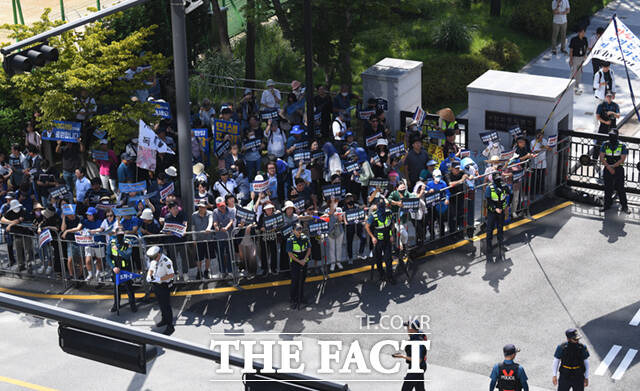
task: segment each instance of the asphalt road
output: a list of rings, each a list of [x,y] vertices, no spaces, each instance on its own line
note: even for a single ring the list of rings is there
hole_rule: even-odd
[[[308,374],[313,375],[319,365],[318,340],[342,340],[346,346],[358,339],[366,360],[373,344],[383,339],[402,340],[404,330],[382,328],[413,316],[424,315],[428,322],[431,344],[427,389],[486,389],[491,366],[500,359],[504,343],[513,343],[522,350],[517,359],[526,369],[532,390],[550,390],[552,356],[556,345],[564,341],[564,329],[579,326],[591,354],[591,390],[637,391],[640,380],[638,362],[640,311],[637,256],[638,210],[625,220],[614,212],[604,217],[592,208],[574,205],[509,231],[506,235],[510,249],[503,259],[486,260],[478,241],[420,262],[409,280],[394,286],[384,286],[369,280],[369,272],[308,285],[307,293],[315,302],[300,312],[287,309],[288,286],[240,292],[227,295],[208,295],[173,298],[174,313],[179,314],[175,337],[207,346],[215,339],[302,340],[304,348],[302,358]],[[7,382],[7,378],[61,390],[159,390],[180,389],[241,390],[240,375],[216,375],[216,365],[178,353],[166,352],[151,362],[146,376],[67,355],[57,345],[56,324],[9,312],[0,312],[0,377],[0,389],[23,389]],[[143,305],[136,315],[125,310],[120,319],[108,312],[110,301],[45,301],[59,306],[129,323],[148,330],[159,317],[157,306]],[[388,375],[355,373],[355,365],[349,373],[324,376],[347,383],[354,390],[398,390],[405,370],[404,363],[400,374]],[[395,361],[384,353],[382,364],[390,367]]]

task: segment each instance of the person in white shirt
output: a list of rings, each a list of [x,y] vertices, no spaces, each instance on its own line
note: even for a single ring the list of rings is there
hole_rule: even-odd
[[[231,179],[228,170],[224,168],[219,170],[219,174],[220,178],[213,186],[214,193],[215,193],[219,196],[224,198],[228,194],[234,194],[236,186],[234,179]]]
[[[279,90],[275,88],[275,83],[272,79],[268,79],[266,82],[267,89],[263,91],[261,98],[261,106],[265,109],[271,109],[280,107],[281,95]]]
[[[533,194],[544,194],[545,174],[547,166],[546,151],[553,149],[548,146],[548,140],[544,138],[542,129],[538,129],[536,133],[536,138],[530,141],[531,151],[535,156],[532,163],[534,171],[533,172]]]
[[[598,106],[603,102],[606,96],[606,93],[610,91],[613,95],[614,100],[616,91],[614,71],[610,66],[610,62],[606,61],[602,61],[600,64],[601,68],[594,75],[593,86],[594,92],[595,106],[594,113],[597,113]],[[594,129],[599,129],[599,122],[596,116],[594,114]]]
[[[568,54],[566,50],[567,13],[568,15],[570,11],[570,5],[568,0],[552,0],[551,6],[553,14],[552,43],[552,53],[554,56],[557,52],[557,39],[559,33],[560,35],[560,39],[561,53]]]
[[[210,100],[205,98],[202,102],[202,104],[199,110],[199,118],[203,126],[211,127],[212,122],[212,118],[215,118],[216,111],[211,105]]]
[[[344,113],[342,110],[334,120],[332,124],[332,130],[335,141],[340,141],[344,140],[344,136],[347,130],[347,126],[344,117]]]
[[[595,34],[592,35],[589,39],[588,45],[589,53],[594,49],[595,45],[604,32],[606,30],[602,27],[598,27]],[[596,58],[592,58],[591,60],[594,77],[599,70],[601,66],[602,60]]]
[[[265,136],[267,139],[267,149],[268,153],[280,158],[284,157],[286,150],[286,137],[284,133],[278,126],[278,122],[275,121],[270,122],[265,131]]]

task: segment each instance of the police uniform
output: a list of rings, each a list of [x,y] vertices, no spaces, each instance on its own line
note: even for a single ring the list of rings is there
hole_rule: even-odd
[[[559,371],[558,386],[558,391],[584,391],[584,380],[588,377],[588,367],[587,360],[590,355],[586,346],[580,342],[575,342],[579,337],[576,329],[570,329],[565,332],[568,338],[574,338],[574,341],[569,340],[557,346],[554,356],[554,377]]]
[[[377,240],[374,250],[374,259],[376,259],[378,271],[381,279],[386,278],[388,281],[393,282],[393,278],[392,259],[391,254],[392,248],[391,244],[393,216],[390,210],[385,208],[384,213],[378,210],[369,216],[368,221],[369,226],[372,233]],[[386,268],[386,274],[383,268],[383,260]]]
[[[174,331],[173,322],[173,315],[170,303],[170,291],[173,285],[173,276],[167,280],[161,280],[166,276],[175,274],[172,262],[170,258],[163,254],[162,254],[159,259],[153,259],[150,263],[149,269],[153,274],[152,284],[155,295],[156,295],[162,316],[162,320],[155,326],[160,327],[166,325],[167,327],[163,334],[170,334]],[[153,248],[148,251],[152,251]]]
[[[492,391],[496,388],[500,391],[521,391],[523,388],[528,391],[528,379],[523,367],[513,361],[513,359],[505,359],[503,362],[494,365],[490,377],[491,381],[489,390]],[[504,346],[503,351],[506,357],[514,356],[518,351],[514,345],[510,344]]]
[[[490,184],[487,188],[485,195],[487,202],[487,226],[486,228],[487,252],[490,252],[492,248],[493,230],[497,227],[497,237],[499,246],[503,246],[503,228],[507,205],[507,198],[510,192],[507,186],[503,185],[501,179],[494,177],[494,182]],[[497,213],[496,209],[501,209],[501,213]]]
[[[127,238],[119,242],[115,236],[110,242],[110,249],[112,268],[118,267],[121,270],[132,272],[133,271],[132,258],[132,250],[133,246],[131,241]],[[121,282],[119,286],[115,285],[116,275],[112,270],[112,279],[114,282],[114,303],[111,309],[111,312],[115,312],[120,306],[120,294],[123,289],[127,291],[130,307],[133,313],[137,311],[133,283],[131,279]]]
[[[419,348],[420,361],[419,365],[421,372],[414,373],[412,372],[407,372],[401,390],[404,391],[425,391],[424,382],[424,375],[427,369],[427,349],[423,344]],[[414,320],[410,326],[419,332],[410,334],[409,341],[426,341],[427,339],[425,335],[420,331],[420,323]],[[411,346],[407,345],[405,348],[405,355],[409,358],[411,358]],[[411,366],[411,360],[406,360],[407,365]]]
[[[625,186],[625,175],[623,166],[619,164],[614,170],[613,175],[605,166],[603,175],[604,185],[604,204],[603,211],[611,207],[612,202],[613,190],[617,192],[621,206],[623,211],[628,212],[627,200]],[[614,165],[628,154],[627,146],[622,143],[618,142],[616,131],[609,131],[609,141],[603,143],[600,150],[601,156],[609,165]]]
[[[290,289],[290,301],[292,305],[297,306],[298,303],[304,303],[304,299],[303,288],[307,273],[307,264],[302,265],[290,258],[291,277],[292,281]],[[305,234],[301,233],[299,237],[296,237],[295,233],[292,233],[287,240],[286,247],[287,253],[291,252],[300,260],[304,259],[310,247],[310,240]]]

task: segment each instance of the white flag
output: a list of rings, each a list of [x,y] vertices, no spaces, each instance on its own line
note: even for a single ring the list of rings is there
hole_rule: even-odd
[[[139,129],[138,144],[143,147],[154,150],[160,153],[164,153],[175,154],[167,145],[164,141],[162,141],[150,127],[141,120],[139,122]]]
[[[640,41],[633,33],[619,18],[615,17],[618,29],[618,35],[617,37],[613,19],[609,24],[602,36],[598,40],[583,65],[584,66],[593,58],[599,59],[613,63],[622,65],[625,63],[630,70],[638,76],[640,76]],[[618,43],[618,37],[619,35],[620,45]]]

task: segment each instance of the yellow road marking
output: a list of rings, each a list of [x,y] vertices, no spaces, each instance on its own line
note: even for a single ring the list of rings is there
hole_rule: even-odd
[[[42,391],[58,391],[55,389],[38,385],[23,381],[3,376],[0,376],[0,382],[2,382],[14,385],[33,390]]]
[[[227,293],[289,285],[291,284],[291,279],[269,282],[249,284],[236,287],[222,287],[207,289],[201,289],[173,292],[172,295],[178,297],[211,294]],[[109,300],[113,299],[113,295],[104,295],[98,294],[94,295],[64,294],[50,294],[36,293],[5,288],[0,287],[1,292],[28,297],[48,299],[77,300]],[[570,200],[560,204],[539,213],[529,218],[525,218],[516,222],[506,225],[503,230],[511,230],[541,218],[573,204]],[[486,238],[486,233],[485,233],[436,249],[427,251],[422,257],[427,257],[444,253]],[[371,267],[370,264],[352,269],[331,273],[327,277],[331,279],[360,273],[370,271]],[[313,282],[323,280],[323,275],[309,276],[306,281]],[[137,293],[135,298],[142,298],[145,293]],[[396,260],[393,264],[397,264]]]

